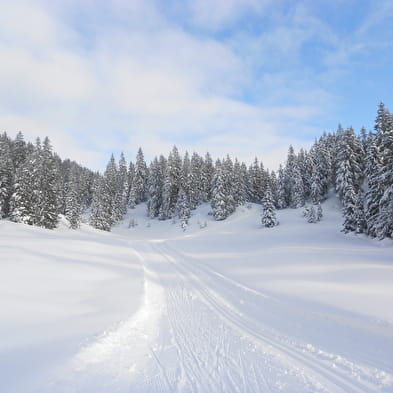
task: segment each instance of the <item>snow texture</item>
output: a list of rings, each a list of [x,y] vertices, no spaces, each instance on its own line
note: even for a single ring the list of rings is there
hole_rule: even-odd
[[[0,264],[0,369],[1,391],[17,393],[45,392],[120,392],[327,392],[348,393],[393,392],[393,285],[392,242],[371,240],[364,235],[346,234],[340,231],[341,218],[337,200],[331,196],[323,205],[324,217],[315,225],[307,224],[300,208],[276,211],[280,226],[264,229],[260,224],[260,206],[240,207],[224,221],[218,222],[208,215],[210,207],[205,204],[192,213],[186,232],[181,229],[180,220],[160,221],[147,219],[145,204],[137,205],[109,234],[83,226],[72,232],[63,221],[60,228],[53,231],[0,221],[2,260]],[[132,218],[139,223],[133,227],[128,225]]]

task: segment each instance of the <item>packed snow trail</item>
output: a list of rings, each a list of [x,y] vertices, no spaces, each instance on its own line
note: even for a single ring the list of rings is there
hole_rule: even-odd
[[[72,363],[72,374],[51,386],[57,392],[180,392],[184,393],[231,392],[291,392],[367,393],[392,391],[392,376],[387,368],[381,370],[375,367],[379,363],[368,355],[364,361],[351,359],[322,350],[291,335],[278,325],[294,313],[304,313],[303,319],[314,328],[327,323],[326,316],[311,313],[306,309],[293,309],[294,304],[248,287],[213,270],[204,264],[181,253],[166,241],[133,241],[132,246],[145,268],[145,298],[141,309],[132,317],[81,350]]]

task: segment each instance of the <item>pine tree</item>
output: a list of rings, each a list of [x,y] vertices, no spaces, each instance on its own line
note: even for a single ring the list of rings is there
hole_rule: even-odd
[[[203,167],[204,163],[202,158],[198,154],[194,152],[191,159],[190,170],[190,200],[191,208],[194,209],[200,204],[204,201],[206,201],[209,190],[204,188]]]
[[[318,204],[322,199],[323,191],[323,186],[318,172],[316,168],[314,167],[312,172],[311,183],[311,189],[310,193],[311,199],[314,204]]]
[[[142,202],[146,201],[146,191],[148,175],[147,167],[144,158],[143,153],[141,148],[139,148],[136,159],[135,170],[135,174],[133,180],[132,186],[134,187],[136,197],[135,199],[135,203],[138,204]]]
[[[193,195],[194,191],[192,188],[191,169],[191,164],[188,152],[186,150],[183,160],[181,168],[181,173],[180,188],[184,191],[187,196],[189,200],[192,193]],[[179,197],[180,195],[180,189],[179,191]]]
[[[381,170],[380,153],[376,143],[376,139],[374,135],[370,135],[367,145],[366,154],[366,176],[367,188],[365,205],[366,231],[367,235],[373,237],[377,237],[377,227],[379,216],[379,202],[383,194],[383,190],[382,185],[379,179],[379,174]]]
[[[70,224],[70,229],[75,229],[79,228],[81,220],[82,205],[81,200],[79,181],[76,167],[73,167],[70,176],[68,191],[66,198],[66,202],[65,215],[68,220]]]
[[[55,160],[52,151],[52,147],[48,137],[45,137],[43,144],[39,170],[40,183],[38,189],[39,196],[38,201],[39,212],[37,213],[38,225],[49,229],[53,229],[56,227],[58,220],[58,206],[56,190],[57,192],[57,178],[58,174],[56,169]]]
[[[9,202],[12,194],[13,176],[14,169],[12,160],[11,151],[11,141],[5,133],[2,135],[0,135],[0,219],[3,217],[8,216],[9,212]]]
[[[364,233],[366,228],[366,224],[364,210],[364,194],[361,188],[358,192],[357,194],[355,202],[355,206],[354,217],[356,224],[355,232],[358,233]]]
[[[96,179],[95,190],[93,197],[92,206],[91,205],[90,223],[94,228],[107,231],[110,231],[112,225],[111,218],[111,207],[110,202],[105,183],[105,180],[103,176]]]
[[[383,192],[379,201],[379,210],[378,219],[376,225],[376,232],[379,239],[393,236],[393,115],[391,115],[389,111],[385,110],[382,103],[380,106],[379,112],[383,110],[385,111],[381,113],[382,120],[377,120],[377,132],[378,130],[377,138],[380,155],[380,169],[377,175]]]
[[[167,163],[165,177],[164,181],[162,199],[163,197],[162,205],[160,211],[160,218],[163,219],[172,218],[175,213],[176,203],[178,198],[178,194],[181,186],[182,174],[182,165],[181,158],[175,145],[168,157]]]
[[[263,177],[259,162],[257,158],[255,158],[253,164],[250,166],[249,171],[250,188],[249,201],[256,203],[261,203],[263,198]]]
[[[269,186],[267,186],[264,197],[263,201],[262,222],[262,226],[270,228],[275,226],[278,224],[276,219],[275,210],[272,197],[271,191]]]
[[[25,160],[27,156],[33,152],[34,147],[31,145],[32,150],[29,152],[25,141],[22,132],[18,132],[18,133],[15,139],[12,144],[11,149],[12,155],[13,165],[16,169],[20,167],[21,165]]]
[[[307,210],[306,218],[309,223],[316,223],[318,221],[317,216],[317,211],[316,213],[314,205],[311,205]]]
[[[233,164],[228,154],[225,160],[224,159],[222,164],[224,184],[225,184],[226,210],[227,208],[228,215],[232,214],[236,208],[236,203],[234,197],[234,183]]]
[[[213,183],[211,204],[213,216],[217,221],[223,220],[228,217],[229,213],[227,207],[226,188],[226,184],[224,176],[224,173],[221,162],[217,162],[216,165],[215,172],[212,183]]]
[[[109,231],[115,222],[116,215],[115,213],[116,203],[117,181],[118,177],[117,168],[113,153],[103,175],[99,180],[93,200],[90,219],[91,225],[98,229]]]
[[[246,176],[246,172],[237,159],[236,158],[233,168],[233,198],[236,206],[244,205],[247,200],[247,195]]]
[[[40,198],[41,176],[40,170],[41,166],[41,149],[41,143],[39,138],[37,138],[34,150],[21,163],[16,172],[13,193],[10,202],[10,214],[11,218],[14,222],[27,224],[30,225],[39,225],[40,217]]]
[[[212,159],[209,153],[207,152],[205,156],[205,157],[202,168],[202,193],[203,201],[205,202],[209,201],[212,197],[212,184],[214,173],[214,168]]]
[[[292,169],[292,181],[290,199],[290,204],[292,208],[298,208],[304,206],[305,199],[304,192],[303,182],[302,177],[298,168],[296,164]]]
[[[189,202],[188,197],[185,191],[181,188],[179,194],[179,196],[177,202],[177,208],[178,216],[181,222],[181,228],[185,231],[188,225],[188,221],[191,215],[190,205]]]
[[[129,185],[128,181],[129,179],[127,169],[127,164],[123,152],[122,152],[120,156],[118,168],[118,178],[117,195],[116,199],[117,199],[119,213],[116,220],[120,220],[126,214],[127,210],[129,194]]]
[[[166,169],[166,159],[162,156],[160,156],[160,159],[155,158],[152,163],[150,168],[148,185],[149,189],[148,195],[148,202],[147,206],[148,210],[148,215],[151,219],[159,216],[162,205],[163,181],[165,175]]]
[[[287,195],[286,178],[285,171],[282,166],[283,165],[280,165],[279,170],[279,172],[277,184],[277,207],[280,209],[286,208],[288,206],[287,201]]]
[[[345,189],[345,192],[343,198],[343,214],[344,218],[343,229],[344,233],[356,231],[357,226],[356,211],[356,195],[353,187],[350,183]]]
[[[128,188],[127,195],[128,207],[134,209],[136,204],[136,192],[134,184],[135,171],[135,167],[133,163],[131,162],[130,162],[127,175],[127,180]],[[131,190],[133,189],[132,194],[132,198],[131,195]]]

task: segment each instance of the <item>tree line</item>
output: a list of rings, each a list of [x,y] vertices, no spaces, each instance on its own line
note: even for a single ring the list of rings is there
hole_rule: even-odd
[[[88,212],[90,224],[96,228],[108,231],[123,218],[128,209],[146,202],[148,218],[163,220],[178,217],[185,229],[192,210],[201,204],[209,202],[214,219],[223,220],[233,213],[237,207],[246,203],[260,203],[264,208],[262,224],[269,227],[276,225],[274,209],[301,208],[308,202],[312,204],[308,212],[314,215],[312,205],[317,206],[327,197],[329,190],[334,189],[342,203],[343,215],[343,231],[361,233],[381,239],[393,237],[393,116],[381,102],[378,108],[374,129],[368,132],[364,129],[356,134],[352,127],[345,129],[339,125],[337,131],[326,133],[317,139],[309,150],[301,149],[297,154],[290,145],[285,164],[281,165],[277,172],[268,170],[256,157],[250,166],[228,156],[215,160],[207,152],[203,157],[196,153],[181,155],[175,145],[167,157],[161,155],[156,157],[147,165],[141,147],[138,151],[135,162],[126,162],[123,152],[117,162],[112,154],[104,173],[96,173],[69,160],[62,160],[53,152],[48,137],[42,143],[38,138],[35,144],[25,142],[20,132],[13,141],[6,133],[0,135],[0,215],[14,221],[50,228],[56,227],[59,214],[63,214],[68,218],[71,228],[78,228],[82,213]]]

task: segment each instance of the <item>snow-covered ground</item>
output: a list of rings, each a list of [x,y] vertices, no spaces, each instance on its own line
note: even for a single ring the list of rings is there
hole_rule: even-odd
[[[260,227],[260,206],[242,207],[224,222],[214,222],[208,214],[209,206],[203,206],[193,213],[189,228],[184,233],[178,224],[146,219],[144,205],[131,210],[125,220],[110,233],[97,232],[85,225],[78,232],[66,229],[64,223],[54,232],[1,221],[0,308],[0,392],[41,392],[303,392],[393,392],[393,246],[391,240],[380,242],[360,236],[340,233],[341,215],[334,197],[324,203],[324,218],[319,224],[308,224],[299,210],[278,211],[280,226],[270,229]],[[130,220],[138,225],[129,228]]]

